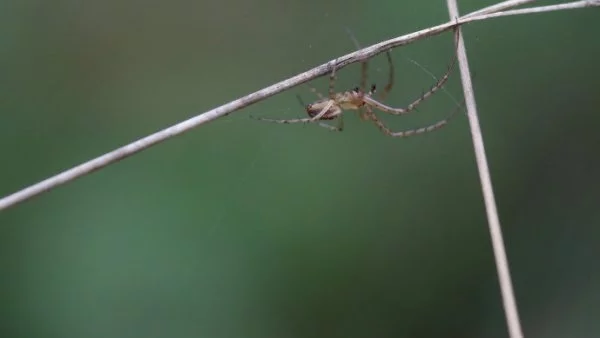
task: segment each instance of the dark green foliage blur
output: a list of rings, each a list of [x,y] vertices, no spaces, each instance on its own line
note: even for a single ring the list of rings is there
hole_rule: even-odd
[[[295,94],[310,102],[315,96],[302,85],[143,152],[121,162],[0,213],[0,337],[304,337],[507,337],[506,328],[467,119],[463,114],[438,132],[407,139],[391,139],[352,112],[346,113],[346,131],[337,134],[315,126],[269,124],[249,119],[249,115],[277,118],[305,117]],[[364,46],[447,21],[446,1],[241,1],[80,1],[4,0],[0,7],[0,197],[143,136],[350,52],[355,48],[345,29],[349,27]],[[600,10],[594,8],[506,18],[469,24],[464,31],[480,117],[525,337],[600,337],[600,132]],[[397,81],[387,104],[405,106],[435,81],[410,59],[441,77],[453,54],[452,35],[448,33],[393,50]],[[380,116],[395,130],[419,127],[445,117],[463,93],[456,72],[446,88],[410,115],[399,117]],[[383,88],[388,75],[384,56],[379,55],[370,62],[369,79]],[[338,90],[347,90],[360,84],[359,65],[339,70]],[[459,4],[462,14],[491,4],[495,1],[462,0]],[[326,93],[327,80],[321,77],[311,84]]]

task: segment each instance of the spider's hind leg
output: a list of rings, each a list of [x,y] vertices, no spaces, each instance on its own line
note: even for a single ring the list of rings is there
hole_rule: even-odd
[[[431,132],[439,129],[447,125],[450,120],[458,114],[458,112],[462,111],[463,104],[459,104],[455,109],[450,115],[443,119],[437,122],[430,125],[418,128],[394,132],[387,127],[385,125],[375,114],[370,108],[370,107],[366,105],[367,115],[376,125],[383,133],[389,136],[394,137],[407,137],[420,134]]]
[[[331,131],[339,131],[339,132],[343,131],[343,123],[341,123],[341,127],[339,122],[338,125],[339,126],[333,126],[322,122],[317,125],[324,128],[325,128]]]

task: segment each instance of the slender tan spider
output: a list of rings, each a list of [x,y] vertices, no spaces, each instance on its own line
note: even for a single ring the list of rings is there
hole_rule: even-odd
[[[394,132],[385,126],[373,112],[373,108],[392,115],[403,115],[411,112],[421,103],[445,85],[456,63],[456,51],[447,71],[430,89],[404,108],[393,108],[373,98],[377,86],[373,84],[370,90],[366,93],[367,73],[368,65],[366,60],[361,62],[361,85],[349,91],[335,93],[334,87],[336,76],[335,63],[330,76],[328,97],[326,98],[313,87],[308,87],[320,99],[304,107],[310,118],[286,119],[255,118],[262,121],[284,124],[299,123],[312,123],[317,122],[321,126],[333,131],[343,131],[343,110],[357,110],[363,120],[372,120],[382,132],[389,136],[396,137],[404,137],[433,131],[445,126],[452,117],[462,109],[460,104],[451,115],[433,124],[420,128]],[[394,68],[389,49],[386,54],[390,72],[387,84],[380,95],[380,100],[384,100],[393,87],[394,81]],[[339,118],[337,126],[333,126],[320,121],[333,120]],[[455,43],[457,43],[459,31],[455,29]],[[359,49],[358,43],[354,40]]]

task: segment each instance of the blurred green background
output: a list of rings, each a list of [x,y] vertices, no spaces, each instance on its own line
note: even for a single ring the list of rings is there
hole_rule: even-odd
[[[0,213],[0,337],[507,337],[505,324],[467,120],[461,115],[440,131],[408,139],[390,139],[352,113],[346,114],[346,131],[334,134],[316,126],[270,124],[249,119],[249,114],[274,118],[305,117],[294,95],[310,102],[315,96],[303,85],[171,140],[93,174]],[[177,1],[75,1],[7,0],[0,2],[0,197],[148,134],[352,51],[355,47],[344,29],[349,26],[363,46],[448,21],[445,1]],[[600,229],[600,135],[597,128],[600,121],[600,12],[594,8],[506,18],[469,24],[464,31],[483,131],[524,331],[527,337],[600,337]],[[432,84],[432,78],[408,60],[414,59],[439,77],[445,70],[453,53],[452,35],[448,33],[393,50],[397,81],[387,104],[404,106]],[[453,100],[441,92],[409,116],[384,118],[396,131],[436,122],[452,110]],[[344,91],[359,84],[358,64],[340,70],[336,88]],[[369,79],[382,87],[388,74],[384,56],[372,59]],[[461,14],[495,3],[491,1],[459,1]],[[457,72],[446,87],[459,100],[462,90]],[[326,92],[326,77],[310,83]]]

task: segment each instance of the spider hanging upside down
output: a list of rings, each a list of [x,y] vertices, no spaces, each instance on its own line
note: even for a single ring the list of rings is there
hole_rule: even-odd
[[[335,64],[330,75],[328,99],[312,87],[308,88],[318,96],[319,100],[311,104],[306,105],[305,109],[310,118],[290,119],[279,119],[255,118],[262,121],[284,124],[295,123],[312,123],[317,122],[321,126],[333,131],[343,131],[343,118],[342,114],[344,110],[358,110],[362,119],[373,121],[384,134],[394,137],[403,137],[430,132],[445,126],[448,122],[462,108],[460,104],[450,116],[431,125],[415,129],[395,132],[386,127],[375,114],[372,108],[394,115],[404,115],[414,110],[418,105],[431,96],[446,83],[456,63],[456,52],[446,73],[428,91],[424,93],[405,108],[393,108],[373,98],[377,86],[373,84],[367,93],[366,90],[368,61],[361,61],[361,86],[349,91],[335,93],[334,84],[336,79]],[[390,72],[388,82],[380,96],[382,101],[394,85],[394,68],[389,49],[386,54]],[[320,121],[333,120],[338,118],[338,126],[333,126]],[[459,31],[455,29],[455,44],[457,45]]]

